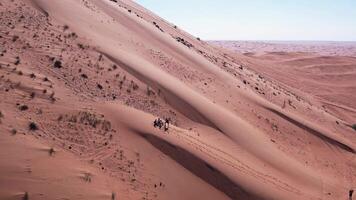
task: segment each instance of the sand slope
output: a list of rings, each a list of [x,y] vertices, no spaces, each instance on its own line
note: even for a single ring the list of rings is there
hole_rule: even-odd
[[[1,154],[0,173],[0,185],[10,184],[0,190],[0,195],[5,198],[13,198],[28,195],[33,199],[77,198],[88,199],[336,199],[347,198],[348,192],[355,184],[355,165],[356,136],[351,127],[353,114],[342,115],[326,110],[318,99],[297,87],[292,81],[284,82],[285,78],[296,80],[289,71],[280,69],[285,65],[317,70],[329,64],[326,57],[317,58],[300,53],[293,54],[277,53],[262,56],[250,55],[239,55],[217,48],[197,39],[131,1],[84,1],[66,0],[58,1],[31,0],[1,3],[1,30],[2,54],[0,58],[1,94],[0,110],[2,114],[0,127],[4,133],[1,148],[10,154]],[[151,125],[156,117],[168,117],[172,119],[172,124],[168,132],[156,129]],[[19,169],[23,160],[27,160],[32,169],[39,173],[26,175],[10,170],[14,166]],[[337,78],[332,70],[327,74],[312,73],[320,78],[316,84],[328,84],[330,76]],[[353,61],[353,57],[341,57],[334,62],[347,68]],[[334,106],[353,112],[353,107],[340,99]],[[37,185],[29,184],[39,178],[43,181]],[[55,150],[54,155],[47,155],[52,146]],[[305,88],[314,87],[313,83],[306,83]],[[344,72],[344,77],[353,77],[348,72]],[[43,152],[35,151],[41,144]],[[336,90],[346,96],[346,90]],[[353,82],[342,82],[351,87]],[[265,69],[263,65],[272,66]]]

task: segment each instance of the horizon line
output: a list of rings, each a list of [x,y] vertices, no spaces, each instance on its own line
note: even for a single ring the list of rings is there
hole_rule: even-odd
[[[266,39],[231,39],[205,39],[207,40],[202,39],[205,41],[225,41],[229,42],[234,41],[239,41],[256,42],[349,42],[356,43],[356,40],[301,40],[296,39],[288,40],[283,39],[279,40],[273,39],[274,40]]]

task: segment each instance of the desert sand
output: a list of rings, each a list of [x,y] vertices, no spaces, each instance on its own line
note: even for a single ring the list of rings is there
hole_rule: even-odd
[[[356,187],[356,133],[352,126],[356,123],[356,59],[352,45],[346,44],[321,45],[312,48],[305,44],[268,44],[268,48],[262,47],[260,43],[218,42],[207,42],[195,37],[130,0],[63,0],[59,1],[37,0],[8,0],[0,3],[0,199],[105,199],[214,200],[231,199],[322,200],[349,199],[349,191]],[[158,118],[170,118],[168,131],[153,127],[153,121]]]

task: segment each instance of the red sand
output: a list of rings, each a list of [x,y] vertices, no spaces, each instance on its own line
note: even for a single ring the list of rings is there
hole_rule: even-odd
[[[329,56],[289,51],[240,53],[218,47],[197,39],[131,1],[88,0],[84,1],[68,0],[55,1],[41,0],[13,1],[0,2],[1,19],[0,45],[0,153],[0,199],[215,199],[279,199],[283,200],[328,199],[347,199],[349,190],[355,187],[356,167],[355,153],[356,147],[356,133],[350,126],[356,122],[355,69],[356,58],[348,56]],[[152,123],[156,117],[171,117],[172,123],[168,132],[154,128]],[[224,47],[230,44],[219,43]]]

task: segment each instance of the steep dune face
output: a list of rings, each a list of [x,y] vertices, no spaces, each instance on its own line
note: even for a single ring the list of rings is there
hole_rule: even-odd
[[[1,125],[10,134],[15,127],[23,127],[20,131],[29,137],[63,150],[63,154],[72,155],[66,162],[73,162],[73,166],[89,165],[100,172],[93,177],[112,181],[117,187],[111,189],[111,199],[231,199],[341,199],[355,183],[355,136],[347,121],[323,110],[315,100],[302,92],[293,90],[244,66],[247,62],[257,67],[264,61],[243,57],[236,57],[195,38],[131,1],[82,1],[68,0],[56,1],[32,0],[24,2],[18,1],[5,3],[0,6],[3,23],[2,41],[4,45],[1,61],[2,102],[0,107],[6,118]],[[170,117],[172,123],[167,133],[154,128],[152,123],[156,117]],[[27,186],[28,182],[20,182],[19,186],[24,194],[37,194],[38,190]],[[55,192],[45,193],[54,189],[49,185],[41,192],[53,198],[61,195]],[[82,187],[89,190],[101,182],[92,182]],[[100,199],[89,193],[80,198]],[[49,166],[38,170],[52,174]],[[70,179],[68,185],[77,184],[78,180]],[[109,188],[103,188],[101,193],[108,193],[110,198]],[[66,190],[67,195],[74,198],[73,191]],[[30,120],[37,123],[35,128],[28,124]],[[19,180],[26,179],[20,174],[14,174]],[[47,182],[57,182],[56,178],[47,178]],[[31,166],[35,162],[34,158],[29,158]],[[12,164],[18,164],[19,160],[10,160]],[[305,60],[293,61],[299,65]],[[23,103],[31,109],[22,109]],[[0,174],[10,173],[3,169]],[[290,59],[282,62],[294,62]],[[14,186],[14,191],[21,191]]]

